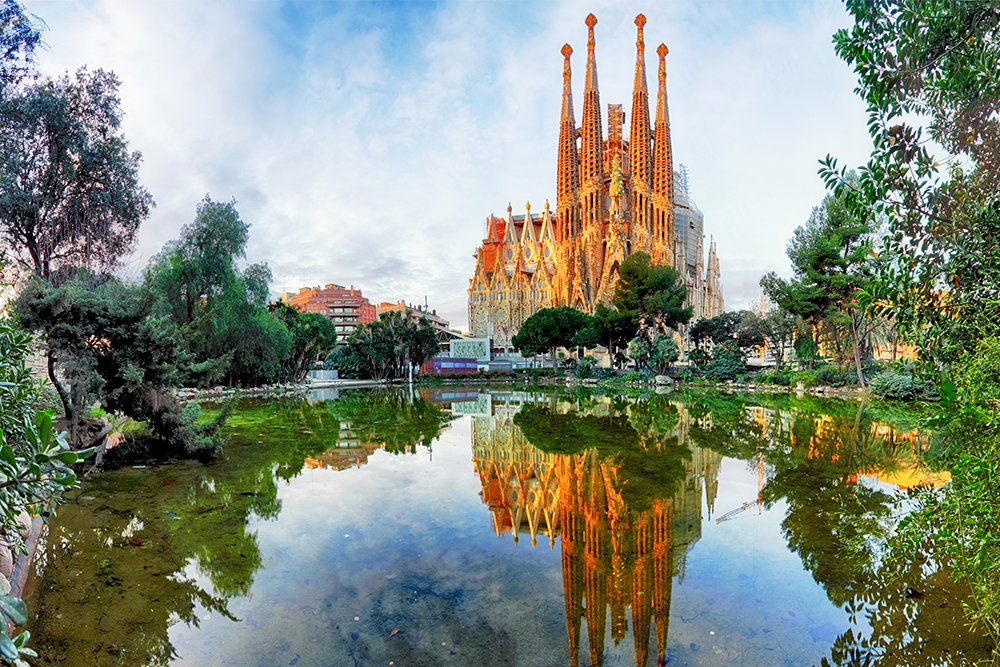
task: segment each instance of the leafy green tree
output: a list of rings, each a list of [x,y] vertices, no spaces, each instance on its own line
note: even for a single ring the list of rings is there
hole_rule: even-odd
[[[284,375],[287,380],[294,382],[301,381],[317,360],[326,358],[333,349],[337,339],[335,326],[330,319],[316,313],[303,313],[282,302],[274,302],[268,308],[270,312],[277,315],[278,319],[285,324],[291,336],[291,350],[284,365]]]
[[[679,348],[672,336],[658,332],[650,342],[638,336],[630,342],[628,348],[628,354],[640,367],[645,366],[655,373],[662,374],[668,372],[670,365],[679,358]]]
[[[862,299],[874,313],[893,322],[901,337],[918,345],[922,368],[941,374],[942,413],[936,421],[957,454],[950,490],[915,526],[915,534],[933,529],[953,551],[958,570],[971,586],[976,599],[969,616],[991,631],[994,646],[1000,645],[1000,578],[997,573],[1000,551],[995,539],[995,502],[987,490],[996,488],[998,474],[998,415],[991,396],[999,384],[995,375],[997,339],[1000,329],[1000,69],[1000,8],[988,0],[957,2],[920,2],[916,0],[883,0],[873,3],[853,0],[847,4],[855,25],[834,35],[837,52],[856,71],[859,94],[866,104],[873,149],[855,184],[829,155],[820,169],[827,185],[855,211],[870,209],[885,219],[889,231],[880,247],[877,278]]]
[[[634,326],[637,334],[650,341],[657,332],[665,332],[689,321],[694,308],[684,306],[687,294],[679,273],[672,267],[652,264],[649,255],[641,251],[631,254],[620,266],[612,303],[615,309]]]
[[[0,100],[0,236],[12,261],[51,282],[67,279],[60,271],[83,267],[101,270],[110,270],[133,245],[139,224],[149,215],[153,203],[151,196],[138,182],[139,152],[130,152],[122,133],[117,78],[111,73],[81,69],[73,76],[41,80],[29,84]],[[5,16],[11,8],[4,3]]]
[[[678,360],[680,353],[678,345],[672,336],[660,333],[655,336],[650,344],[649,367],[655,372],[661,374],[665,374],[669,369],[672,364]]]
[[[838,54],[855,69],[859,83],[857,90],[867,106],[873,151],[855,184],[829,155],[820,170],[828,185],[855,210],[870,208],[886,219],[890,231],[881,247],[878,279],[866,297],[874,309],[894,320],[903,337],[919,345],[922,359],[935,367],[953,362],[969,343],[995,332],[1000,322],[1000,231],[1000,78],[996,64],[1000,57],[1000,8],[987,0],[941,3],[898,0],[874,3],[848,2],[855,25],[837,32],[834,38]]]
[[[440,351],[440,344],[434,331],[425,317],[414,323],[409,315],[399,311],[391,311],[380,315],[378,321],[362,324],[346,340],[348,350],[328,356],[329,364],[349,375],[355,373],[380,380],[404,377],[413,365],[418,367]]]
[[[587,316],[583,324],[578,330],[573,339],[573,344],[582,348],[594,348],[603,343],[607,340],[608,336],[600,317],[596,314],[591,316]]]
[[[692,325],[689,330],[689,336],[698,348],[707,348],[733,338],[740,325],[740,315],[734,312],[726,312],[711,318],[703,318]]]
[[[605,344],[612,355],[619,348],[627,345],[638,333],[638,327],[629,314],[607,306],[599,302],[595,307],[595,317],[600,321],[599,331],[601,343]]]
[[[776,368],[780,369],[784,361],[786,347],[793,343],[794,339],[796,318],[793,314],[779,306],[770,309],[764,317],[765,337],[767,345],[775,360]]]
[[[359,352],[356,346],[349,343],[336,346],[328,354],[325,361],[325,368],[336,369],[342,378],[355,379],[361,379],[368,376],[368,365],[366,360]]]
[[[747,371],[745,352],[739,346],[735,339],[731,339],[713,347],[711,355],[711,359],[704,369],[705,376],[712,380],[723,381],[732,380]]]
[[[827,195],[820,206],[814,208],[805,225],[796,229],[787,249],[794,275],[792,280],[782,279],[772,272],[762,277],[760,283],[770,299],[784,309],[816,325],[825,324],[834,328],[834,339],[839,340],[837,333],[844,324],[850,335],[852,356],[860,385],[864,386],[858,330],[860,322],[864,317],[864,307],[859,301],[859,295],[868,284],[871,272],[871,240],[878,230],[870,214],[864,210],[850,207],[843,196]],[[847,175],[848,180],[857,181],[857,176]]]
[[[266,308],[271,273],[266,264],[253,264],[240,271],[237,262],[244,257],[250,226],[240,218],[235,201],[215,202],[207,195],[198,205],[194,221],[182,228],[180,237],[167,243],[149,262],[144,275],[145,286],[158,297],[153,313],[173,324],[176,338],[183,341],[197,363],[190,368],[191,375],[183,379],[186,384],[207,385],[225,376],[231,384],[256,385],[289,379],[288,373],[297,374],[297,364],[289,361],[292,353],[292,337],[285,325]]]
[[[7,319],[0,319],[0,474],[4,480],[0,487],[0,536],[15,548],[22,543],[15,527],[15,518],[22,510],[48,517],[61,501],[65,491],[76,486],[76,475],[69,466],[89,457],[94,450],[69,451],[64,438],[57,436],[51,416],[46,412],[34,412],[33,408],[38,399],[38,386],[24,362],[29,352],[30,337],[17,330]],[[27,623],[27,610],[20,598],[0,594],[0,610],[3,627],[0,631],[0,659],[4,664],[27,665],[20,657],[37,655],[27,644],[30,634],[25,631],[11,638],[8,628],[8,619],[11,627]]]
[[[41,42],[40,32],[25,13],[23,7],[15,0],[0,0],[0,99],[4,98],[7,89],[19,83],[32,68],[34,50]]]
[[[564,306],[560,307],[540,309],[526,319],[515,336],[511,340],[512,346],[525,356],[550,353],[554,366],[556,349],[560,347],[573,347],[578,333],[587,325],[593,326],[592,322],[586,314],[571,307]]]
[[[215,435],[226,415],[213,422],[198,424],[198,403],[180,403],[172,391],[177,386],[188,358],[168,329],[161,327],[149,316],[154,299],[146,290],[125,285],[112,278],[93,277],[89,280],[79,277],[55,288],[36,277],[27,284],[15,304],[19,326],[41,334],[48,353],[51,377],[62,401],[69,424],[71,443],[92,444],[93,433],[86,409],[96,401],[109,413],[119,413],[150,424],[158,436],[174,448],[193,454],[213,449],[218,445]],[[58,375],[51,367],[58,363],[63,371]]]
[[[642,337],[637,337],[628,343],[627,354],[636,364],[640,368],[648,366],[650,354],[650,343]]]

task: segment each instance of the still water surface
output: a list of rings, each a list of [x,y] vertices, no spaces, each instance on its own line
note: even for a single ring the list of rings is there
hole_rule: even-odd
[[[130,463],[87,480],[51,525],[29,601],[33,642],[47,665],[401,665],[683,665],[958,664],[987,656],[987,647],[962,622],[962,596],[940,561],[923,555],[903,562],[880,562],[883,539],[898,516],[900,489],[946,481],[946,474],[924,468],[920,456],[930,442],[875,407],[843,401],[703,393],[629,396],[581,391],[563,394],[451,389],[407,393],[354,391],[343,395],[243,401],[227,427],[230,439],[222,455],[210,464],[184,460],[134,468]]]

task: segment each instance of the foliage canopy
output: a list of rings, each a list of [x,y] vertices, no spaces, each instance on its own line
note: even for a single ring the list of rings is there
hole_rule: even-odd
[[[52,283],[66,279],[59,271],[80,268],[107,270],[113,268],[124,254],[131,249],[140,223],[148,216],[153,205],[152,196],[138,183],[139,153],[130,151],[121,131],[121,111],[118,96],[119,81],[112,72],[80,70],[74,76],[37,80],[0,99],[0,234],[13,261]]]

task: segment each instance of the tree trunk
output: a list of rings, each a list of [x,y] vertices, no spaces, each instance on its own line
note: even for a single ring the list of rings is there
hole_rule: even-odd
[[[859,384],[862,388],[866,387],[860,361],[859,347],[856,329],[854,319],[854,313],[853,309],[848,309],[850,332],[852,337],[853,349],[853,353]]]
[[[55,370],[55,354],[53,350],[49,349],[46,353],[47,361],[47,369],[49,378],[57,392],[63,405],[66,419],[72,424],[75,419],[75,411],[69,391],[67,390],[57,378]]]

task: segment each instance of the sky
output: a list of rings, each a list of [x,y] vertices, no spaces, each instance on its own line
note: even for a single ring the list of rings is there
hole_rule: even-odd
[[[123,130],[131,149],[142,152],[140,179],[156,202],[125,270],[134,275],[194,217],[196,206],[207,194],[217,201],[235,200],[242,219],[251,225],[246,262],[266,262],[273,273],[272,294],[331,283],[358,288],[373,302],[426,303],[460,330],[467,331],[467,288],[488,215],[523,211],[527,201],[539,213],[547,199],[554,210],[563,43],[571,44],[575,117],[581,118],[588,12],[597,15],[596,54],[602,107],[612,103],[624,104],[627,129],[635,62],[636,14],[644,12],[648,86],[655,92],[658,44],[668,45],[667,80],[674,164],[688,169],[690,193],[705,217],[705,234],[717,242],[727,309],[746,308],[760,299],[759,277],[771,270],[788,277],[787,241],[825,196],[817,162],[830,153],[850,167],[866,162],[870,149],[863,103],[854,95],[855,75],[834,53],[831,35],[852,23],[840,0],[761,0],[461,2],[345,2],[245,0],[25,0],[26,10],[44,22],[46,48],[36,55],[41,72],[54,77],[81,68],[112,70],[119,77]]]

